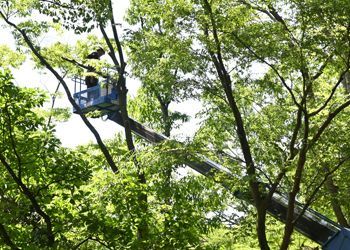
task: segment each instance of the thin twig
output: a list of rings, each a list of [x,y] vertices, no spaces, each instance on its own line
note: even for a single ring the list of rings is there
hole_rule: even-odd
[[[271,68],[276,74],[281,81],[284,87],[286,88],[290,95],[295,105],[300,108],[303,109],[303,107],[298,103],[294,94],[291,88],[289,87],[284,78],[280,73],[275,66],[268,62],[262,57],[257,54],[251,47],[244,42],[233,32],[230,33],[235,37],[238,42],[242,44],[245,48],[259,60]]]
[[[302,216],[312,203],[316,195],[327,180],[327,178],[338,170],[345,162],[349,160],[349,158],[348,158],[341,160],[337,165],[336,167],[335,167],[324,176],[324,178],[314,190],[307,200],[298,216],[294,219],[293,224],[295,224],[298,219]]]

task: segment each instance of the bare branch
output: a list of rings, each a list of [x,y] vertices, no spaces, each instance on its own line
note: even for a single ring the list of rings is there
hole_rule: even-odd
[[[294,212],[296,200],[296,196],[300,190],[300,185],[303,176],[303,172],[307,158],[308,146],[309,126],[309,120],[307,116],[304,116],[304,131],[303,136],[302,147],[300,151],[298,160],[293,180],[294,181],[291,192],[289,192],[288,206],[287,210],[286,221],[284,230],[284,234],[280,248],[281,249],[287,249],[288,245],[289,245],[291,236],[293,232],[294,228],[293,219],[294,221]]]
[[[75,250],[78,249],[86,242],[90,240],[95,241],[101,245],[107,248],[108,249],[113,249],[109,247],[106,243],[102,242],[99,238],[91,236],[88,236],[88,237],[80,242],[76,245],[71,248]]]
[[[269,187],[269,191],[266,197],[265,198],[265,202],[268,203],[270,202],[272,198],[274,193],[276,192],[277,188],[279,185],[282,179],[285,175],[286,171],[284,168],[277,176],[274,182],[272,183],[271,181],[271,187]]]
[[[270,3],[267,7],[269,9],[268,10],[263,8],[263,7],[257,5],[253,5],[253,4],[245,0],[240,0],[237,2],[239,2],[247,6],[252,9],[257,10],[257,11],[267,15],[272,21],[275,21],[281,24],[283,27],[288,33],[290,37],[292,42],[292,46],[297,46],[298,43],[296,38],[294,36],[290,29],[289,29],[287,24],[284,19]]]
[[[298,42],[296,38],[294,36],[290,29],[288,28],[287,24],[283,18],[271,4],[268,6],[270,14],[275,18],[273,19],[280,23],[287,32],[289,35],[291,40],[291,44],[293,47],[297,47],[298,46]]]
[[[75,65],[85,69],[88,70],[89,70],[89,67],[83,64],[76,61],[77,60],[67,58],[65,57],[61,57],[62,59],[71,63]]]
[[[350,66],[350,50],[349,50],[346,56],[346,58],[344,58],[345,64],[346,62],[346,67],[342,73],[341,73],[337,82],[332,89],[331,93],[325,102],[320,108],[313,112],[309,114],[310,117],[313,116],[317,115],[320,112],[326,107],[331,100],[335,93],[338,87],[342,82],[344,79],[345,75],[349,72]],[[348,43],[349,47],[350,45],[349,35],[350,31],[350,24],[347,29]],[[325,65],[327,61],[326,61],[324,65]]]
[[[92,240],[97,242],[108,249],[114,249],[108,246],[108,245],[98,238],[96,237],[91,237],[91,241]]]

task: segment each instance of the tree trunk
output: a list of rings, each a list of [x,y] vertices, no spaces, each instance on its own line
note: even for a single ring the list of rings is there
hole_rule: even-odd
[[[119,97],[119,106],[123,122],[126,140],[128,149],[132,153],[133,161],[135,165],[138,170],[138,180],[140,185],[146,185],[146,179],[145,175],[143,171],[140,167],[138,162],[134,154],[135,150],[129,119],[127,108],[127,95],[126,80],[124,76],[124,69],[121,70],[119,77],[120,77],[117,85]],[[148,238],[148,224],[143,218],[138,226],[137,231],[138,240],[143,241]],[[148,202],[147,195],[142,190],[138,195],[138,201],[142,212],[142,216],[147,213],[148,209]]]
[[[149,234],[149,230],[147,220],[145,220],[145,218],[144,214],[146,214],[148,210],[148,199],[147,194],[145,194],[142,190],[141,193],[138,194],[138,199],[139,205],[143,214],[143,218],[138,226],[137,230],[138,234],[138,238],[140,241],[144,241],[147,240]],[[141,185],[145,185],[146,183],[146,179],[145,175],[143,171],[139,169],[138,178],[140,186]]]
[[[285,225],[284,234],[281,246],[280,247],[281,250],[287,250],[290,243],[292,234],[294,230],[294,222],[295,216],[294,211],[295,207],[296,195],[299,193],[301,180],[302,180],[302,175],[304,168],[306,160],[306,156],[308,148],[307,138],[308,134],[308,122],[306,119],[305,126],[304,143],[302,148],[300,152],[300,155],[298,161],[297,166],[294,177],[294,181],[292,190],[289,194],[289,198]]]
[[[169,111],[168,107],[170,102],[165,102],[160,95],[156,95],[159,102],[161,108],[162,114],[162,123],[163,131],[162,131],[165,136],[169,137],[171,132],[171,124],[169,120]],[[165,188],[166,190],[170,190],[170,185],[171,179],[172,169],[171,167],[166,169],[165,176]],[[164,232],[168,232],[170,229],[170,223],[169,216],[165,216],[164,223]],[[168,206],[172,206],[171,197],[171,192],[167,193],[164,199],[164,203]],[[169,214],[168,208],[165,212],[167,214]]]
[[[232,92],[232,82],[227,72],[222,64],[221,69],[224,74],[221,78],[221,81],[228,101],[236,122],[237,133],[242,151],[245,161],[246,165],[247,173],[249,177],[249,184],[251,193],[253,198],[257,213],[257,222],[256,226],[260,248],[264,250],[270,249],[268,243],[266,236],[266,206],[263,198],[259,189],[259,183],[256,179],[256,173],[253,159],[251,154],[250,147],[245,130],[243,120]]]
[[[270,250],[266,236],[266,213],[266,206],[265,206],[262,204],[261,204],[256,208],[257,210],[257,219],[256,228],[258,237],[259,245],[262,250]]]
[[[203,0],[203,7],[209,18],[209,24],[204,26],[204,33],[208,40],[213,40],[215,49],[213,49],[209,41],[207,46],[207,50],[211,58],[214,65],[231,110],[235,120],[237,134],[246,165],[247,174],[249,177],[249,183],[250,189],[258,215],[257,218],[257,227],[259,239],[259,244],[262,249],[269,249],[268,243],[266,238],[265,227],[266,211],[263,211],[264,206],[262,205],[264,200],[259,189],[259,183],[256,177],[256,172],[244,124],[241,113],[237,105],[232,89],[232,81],[228,72],[226,69],[222,55],[220,39],[219,39],[216,21],[212,12],[211,4],[207,0]],[[209,37],[209,28],[210,26],[213,38]]]
[[[128,149],[132,153],[133,161],[138,171],[138,179],[140,186],[144,186],[146,183],[146,177],[137,160],[135,154],[135,148],[132,135],[127,108],[127,92],[125,75],[125,71],[126,63],[124,59],[123,50],[122,45],[119,39],[113,12],[113,5],[111,0],[109,0],[108,5],[110,12],[110,22],[113,34],[115,45],[116,45],[119,58],[119,64],[118,62],[111,41],[107,36],[102,26],[101,30],[105,40],[111,51],[110,55],[115,65],[118,70],[119,79],[116,87],[119,95],[119,106],[123,122],[126,140]],[[144,214],[147,214],[148,208],[147,194],[145,194],[142,189],[138,195],[138,199],[139,205],[141,209],[143,218],[138,226],[137,230],[137,234],[142,246],[148,237],[149,231],[147,222],[145,218]]]

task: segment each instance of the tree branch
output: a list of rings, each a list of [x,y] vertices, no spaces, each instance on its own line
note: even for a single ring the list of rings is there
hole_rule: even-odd
[[[280,249],[287,249],[294,229],[294,223],[293,225],[294,217],[294,211],[295,207],[296,197],[300,190],[300,184],[302,180],[303,172],[305,165],[307,157],[307,153],[309,148],[308,145],[309,126],[309,120],[307,116],[304,116],[304,130],[302,148],[301,148],[296,168],[293,180],[294,181],[292,189],[289,195],[287,211],[284,233]]]
[[[80,63],[73,59],[70,59],[65,57],[61,57],[62,59],[71,63],[75,65],[85,69],[88,70],[90,69],[89,66],[83,65],[85,64]]]
[[[14,244],[5,228],[3,224],[0,223],[0,235],[2,238],[4,243],[8,246],[13,250],[19,250],[19,248]]]
[[[297,150],[295,149],[295,145],[302,122],[302,115],[303,113],[301,108],[298,108],[297,115],[296,123],[291,140],[289,150],[290,148],[290,153],[289,160],[292,160],[297,154]]]
[[[322,125],[321,125],[316,133],[311,140],[309,144],[309,148],[310,147],[317,142],[317,141],[320,137],[324,131],[330,124],[333,119],[342,111],[346,108],[350,106],[350,100],[347,101],[341,105],[339,107],[329,114],[327,118]]]
[[[285,176],[286,170],[282,170],[277,176],[275,180],[269,188],[269,191],[265,199],[265,202],[268,203],[270,202],[272,198],[274,193],[276,192],[277,188],[279,185],[283,177]]]
[[[349,227],[349,224],[346,218],[339,202],[339,199],[336,197],[339,195],[338,188],[334,183],[334,181],[332,177],[332,175],[330,175],[327,179],[325,183],[326,190],[330,193],[331,197],[330,199],[331,201],[331,205],[334,213],[337,219],[338,223],[344,227]],[[329,172],[329,169],[326,165],[325,167],[325,171]]]
[[[77,249],[86,242],[91,239],[91,236],[88,237],[80,242],[76,245],[71,248],[75,250]]]
[[[120,74],[124,75],[126,64],[124,59],[122,47],[120,42],[118,33],[116,28],[116,24],[114,19],[112,1],[110,0],[108,1],[111,14],[111,18],[110,20],[113,34],[114,38],[117,48],[119,57],[119,61],[121,69],[121,70]],[[118,66],[117,64],[116,66]]]
[[[51,99],[52,99],[51,107],[50,110],[52,111],[54,108],[57,95],[59,88],[61,84],[62,83],[58,82],[57,86]],[[48,127],[51,123],[52,117],[51,111],[50,114],[47,124]],[[67,71],[63,76],[62,78],[64,79],[67,74]]]
[[[274,18],[272,14],[268,11],[264,9],[260,6],[254,5],[251,3],[247,1],[243,0],[239,0],[238,2],[249,7],[250,8],[256,10],[265,14],[272,20],[274,20]]]
[[[290,36],[291,42],[292,47],[297,47],[298,43],[297,39],[296,39],[291,31],[288,27],[284,19],[283,18],[271,4],[268,5],[270,15],[269,16],[269,17],[273,16],[276,21],[280,23]]]
[[[266,207],[267,205],[262,198],[261,192],[259,188],[259,182],[257,181],[255,164],[252,156],[242,116],[235,99],[232,88],[232,81],[225,67],[221,53],[221,44],[217,32],[217,26],[212,12],[212,8],[208,0],[203,0],[203,6],[205,13],[209,18],[216,48],[216,52],[212,51],[210,44],[207,44],[207,50],[211,57],[224,90],[229,104],[229,106],[235,119],[237,130],[237,134],[241,148],[246,164],[246,170],[249,180],[250,191],[252,195],[257,212],[257,231],[259,244],[262,249],[270,249],[266,237],[265,227],[266,217]],[[204,27],[204,33],[208,39],[208,43],[210,43],[208,28],[209,24]]]
[[[114,18],[112,1],[110,0],[108,2],[108,6],[110,10],[110,22],[112,30],[115,43],[118,51],[119,59],[119,65],[115,65],[118,69],[119,76],[117,84],[117,90],[119,94],[119,106],[123,122],[126,140],[127,145],[128,149],[131,153],[132,160],[137,168],[138,173],[137,174],[139,186],[146,185],[146,177],[144,171],[141,169],[135,154],[135,147],[128,114],[127,105],[127,93],[125,73],[126,62],[124,61],[123,51],[116,27],[116,24]],[[147,221],[143,219],[137,227],[137,236],[140,241],[147,239],[149,231],[149,229]],[[147,194],[143,192],[137,193],[138,203],[142,212],[147,213],[148,207]],[[106,34],[103,35],[107,43],[110,42]],[[100,31],[104,32],[103,27]],[[112,48],[111,43],[108,47]],[[116,55],[112,55],[112,60],[114,56]],[[116,58],[113,60],[117,62]]]
[[[6,160],[6,159],[2,153],[0,153],[0,161],[15,182],[20,188],[21,192],[29,199],[35,210],[44,220],[46,224],[48,243],[49,246],[53,246],[55,241],[55,237],[53,231],[52,223],[51,219],[48,214],[45,213],[41,208],[35,197],[31,191],[29,189],[22,181],[22,180],[18,178],[11,167]]]
[[[325,175],[323,179],[319,184],[313,191],[305,203],[302,210],[294,220],[293,223],[294,225],[301,216],[302,216],[312,203],[313,202],[316,195],[319,191],[320,189],[331,175],[335,173],[345,162],[349,160],[349,158],[348,158],[341,160],[337,165],[336,167],[335,167]]]
[[[311,77],[312,81],[314,81],[318,79],[323,73],[323,71],[327,66],[330,60],[331,61],[333,57],[333,54],[330,54],[325,61],[320,67],[316,73]]]
[[[6,105],[4,110],[7,116],[8,120],[8,125],[9,133],[10,137],[11,145],[12,148],[18,164],[18,178],[21,179],[22,171],[22,162],[20,157],[17,151],[16,146],[16,145],[13,133],[12,126],[11,122],[12,123],[10,114],[9,114],[7,105]]]
[[[103,23],[99,23],[100,30],[106,42],[110,52],[108,53],[116,67],[117,67],[119,73],[120,67],[120,65],[115,55],[115,51],[113,46],[102,24]]]
[[[321,112],[324,108],[326,108],[328,104],[332,99],[337,89],[342,82],[344,78],[344,77],[349,70],[350,67],[348,66],[341,74],[338,80],[334,86],[333,87],[329,96],[322,106],[317,109],[317,110],[310,113],[309,116],[310,117],[314,116]]]

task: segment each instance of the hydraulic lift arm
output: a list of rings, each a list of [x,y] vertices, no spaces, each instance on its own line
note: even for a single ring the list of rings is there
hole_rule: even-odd
[[[300,217],[295,226],[296,230],[319,244],[323,245],[331,238],[341,230],[341,227],[336,223],[322,215],[311,209],[307,209],[304,214]],[[194,162],[195,161],[187,162],[188,166],[202,174],[209,177],[213,177],[218,173],[226,175],[229,180],[234,175],[226,168],[208,159],[204,158],[202,161]],[[268,213],[277,219],[283,222],[285,221],[288,203],[288,199],[287,196],[276,192],[273,196],[271,202],[268,207]],[[134,133],[151,143],[158,143],[168,139],[168,138],[161,134],[157,133],[134,120],[129,118],[131,129]],[[122,126],[123,126],[123,120],[118,110],[117,112],[108,114],[108,119],[113,121]],[[303,205],[299,203],[296,203],[295,214],[297,215],[303,209]],[[240,196],[240,192],[236,190],[235,195],[239,198]]]

